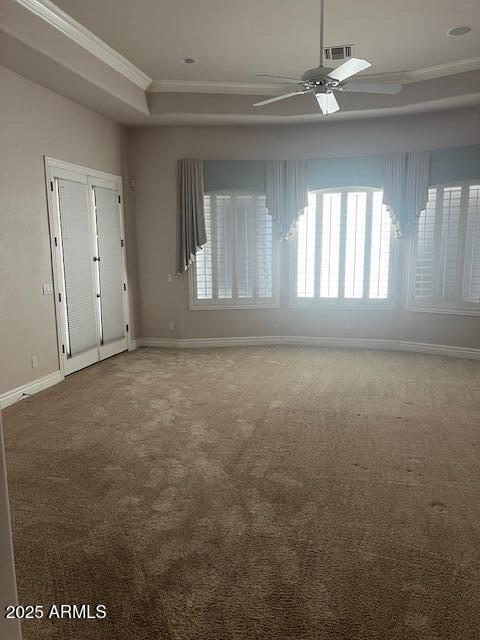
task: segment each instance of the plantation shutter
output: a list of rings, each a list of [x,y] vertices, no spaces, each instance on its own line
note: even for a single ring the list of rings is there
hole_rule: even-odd
[[[480,303],[480,185],[469,185],[441,186],[430,188],[428,202],[420,217],[414,251],[413,278],[412,295],[414,302],[420,305],[455,309],[460,308],[472,308]]]
[[[339,191],[310,192],[308,206],[298,221],[296,239],[296,299],[302,303],[320,303],[330,305],[336,301],[351,305],[357,301],[384,303],[391,297],[391,254],[392,226],[387,208],[382,203],[382,192],[378,190],[350,188]]]
[[[469,187],[468,200],[468,210],[466,230],[465,265],[464,283],[463,288],[462,299],[469,303],[480,303],[480,185],[474,185]]]
[[[194,292],[196,301],[227,306],[231,304],[254,304],[272,299],[274,294],[274,239],[272,218],[266,210],[264,194],[235,192],[227,192],[206,194],[204,200],[204,216],[207,241],[202,250],[198,252],[195,265]]]

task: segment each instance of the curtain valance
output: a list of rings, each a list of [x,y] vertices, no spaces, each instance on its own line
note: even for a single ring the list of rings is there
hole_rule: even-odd
[[[204,184],[203,161],[183,159],[178,161],[177,172],[177,189],[178,201],[177,224],[177,275],[185,272],[194,259],[196,253],[207,241],[204,214]]]
[[[277,230],[282,238],[286,238],[292,230],[298,218],[308,203],[308,183],[307,160],[274,160],[265,162],[266,207],[272,218]]]
[[[430,182],[430,152],[395,153],[386,155],[384,163],[384,176],[383,203],[388,207],[392,221],[396,230],[397,238],[406,237],[415,226],[421,212],[425,209],[428,198],[428,190]]]
[[[236,189],[266,194],[267,207],[281,236],[286,238],[308,201],[308,189],[339,188],[349,186],[384,188],[384,203],[388,206],[399,237],[408,235],[426,204],[429,186],[456,181],[480,179],[480,144],[459,147],[439,149],[428,152],[417,152],[346,158],[329,158],[306,160],[277,160],[273,161],[253,160],[179,160],[177,173],[178,209],[177,273],[185,272],[199,249],[206,241],[203,202],[204,192],[225,191]]]
[[[265,193],[265,162],[262,160],[204,160],[204,185],[206,193],[222,191],[239,190],[257,193]]]

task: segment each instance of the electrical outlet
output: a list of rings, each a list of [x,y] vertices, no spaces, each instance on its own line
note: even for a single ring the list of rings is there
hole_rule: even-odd
[[[32,368],[37,368],[38,366],[38,358],[36,355],[32,355],[31,358],[31,364]]]
[[[43,287],[43,294],[46,295],[51,295],[53,292],[53,285],[51,284],[44,284]]]
[[[168,327],[170,331],[173,331],[174,330],[175,326],[173,322],[169,322]]]
[[[173,281],[173,277],[172,274],[168,274],[167,278],[168,282],[172,282]]]

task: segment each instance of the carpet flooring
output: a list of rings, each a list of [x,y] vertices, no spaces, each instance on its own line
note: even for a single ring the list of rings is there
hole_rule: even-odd
[[[480,362],[412,354],[280,346],[182,351],[143,349],[114,358],[68,377],[63,383],[6,409],[4,419],[19,592],[21,604],[106,604],[106,620],[41,620],[24,623],[24,640],[478,640],[480,636]]]

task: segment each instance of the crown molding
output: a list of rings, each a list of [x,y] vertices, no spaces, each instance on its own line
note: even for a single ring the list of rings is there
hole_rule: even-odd
[[[411,78],[410,82],[417,82],[415,81],[430,79],[467,72],[480,69],[480,56],[477,56],[469,58],[445,63],[407,72],[407,76]]]
[[[122,75],[144,91],[148,88],[152,81],[150,77],[123,56],[49,0],[15,0],[18,4],[25,8],[83,48],[107,65]]]
[[[214,94],[228,94],[249,95],[264,94],[266,95],[270,93],[275,94],[275,92],[284,88],[285,84],[259,83],[223,82],[203,81],[181,80],[154,80],[147,91],[150,93],[191,93]]]
[[[185,93],[218,94],[259,95],[273,95],[285,88],[284,84],[263,83],[221,82],[185,80],[154,80],[148,89],[148,93]],[[414,70],[379,74],[361,74],[361,79],[368,81],[398,82],[402,84],[408,84],[471,71],[480,70],[480,56],[446,63]]]

